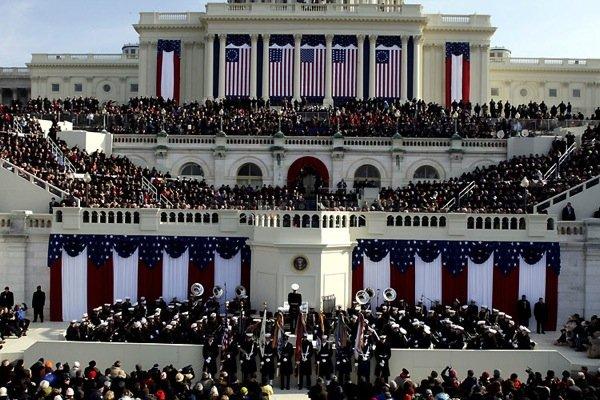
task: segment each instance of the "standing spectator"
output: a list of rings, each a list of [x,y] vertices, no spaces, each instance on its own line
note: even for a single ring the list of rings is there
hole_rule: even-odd
[[[518,301],[517,308],[517,314],[520,326],[521,325],[529,328],[529,320],[531,316],[531,311],[530,302],[527,300],[526,295],[522,295],[521,300]]]
[[[566,206],[563,208],[562,213],[562,220],[567,221],[575,221],[576,219],[575,211],[570,202],[568,202]]]
[[[0,307],[3,307],[11,309],[14,305],[14,296],[12,292],[10,290],[8,286],[6,286],[4,290],[0,295]]]
[[[34,293],[32,299],[32,305],[34,312],[34,321],[32,321],[37,323],[38,315],[42,324],[44,321],[44,314],[43,312],[45,304],[46,297],[45,292],[41,291],[41,286],[37,286],[37,290]]]
[[[548,314],[546,305],[544,302],[543,298],[540,297],[538,301],[534,306],[534,316],[536,320],[536,325],[537,325],[536,329],[538,334],[540,333],[545,334],[544,325],[547,319]]]

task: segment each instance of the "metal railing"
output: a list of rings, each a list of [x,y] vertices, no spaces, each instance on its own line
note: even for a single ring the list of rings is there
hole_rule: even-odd
[[[172,202],[165,197],[164,195],[160,194],[156,188],[146,177],[142,176],[142,187],[153,195],[154,199],[159,202],[163,204],[167,207],[172,208],[173,206]]]
[[[544,175],[544,179],[546,180],[554,173],[558,170],[559,170],[560,166],[570,155],[575,149],[576,148],[576,144],[574,141],[567,149],[564,154],[561,155],[556,163],[555,163],[548,169]]]
[[[64,167],[66,171],[72,173],[76,173],[77,171],[75,167],[65,155],[55,142],[49,137],[46,137],[46,140],[50,146],[53,155],[58,163]]]
[[[471,192],[475,186],[475,183],[476,182],[472,181],[459,192],[458,196],[454,197],[445,204],[442,208],[442,210],[449,211],[455,206],[457,198],[458,198],[460,205],[460,200],[465,196]]]
[[[600,174],[583,182],[560,193],[533,206],[533,212],[538,213],[545,210],[549,207],[563,201],[568,198],[576,195],[582,192],[599,184],[600,182]]]
[[[71,196],[69,192],[55,186],[39,178],[20,167],[14,164],[7,160],[0,158],[0,167],[22,178],[56,196],[63,200]],[[80,205],[80,199],[73,196],[76,202],[77,207],[81,206]]]

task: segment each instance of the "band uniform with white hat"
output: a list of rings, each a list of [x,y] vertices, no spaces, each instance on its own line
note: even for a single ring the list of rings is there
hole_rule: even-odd
[[[290,320],[291,318],[290,324],[291,330],[294,330],[298,316],[300,312],[300,307],[302,303],[302,296],[299,292],[298,294],[299,286],[296,282],[291,285],[291,291],[288,295],[289,313]]]

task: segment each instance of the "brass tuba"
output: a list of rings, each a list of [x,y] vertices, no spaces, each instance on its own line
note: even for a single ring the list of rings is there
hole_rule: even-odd
[[[356,302],[360,305],[366,305],[368,302],[369,304],[370,298],[371,298],[366,290],[360,290],[356,293],[355,298]]]
[[[217,285],[213,287],[212,293],[214,298],[218,299],[222,297],[224,293],[224,289],[221,286]]]
[[[240,298],[244,298],[247,297],[247,293],[245,287],[241,285],[238,285],[235,289],[235,291],[236,297]]]
[[[197,296],[198,297],[202,296],[204,292],[204,288],[202,284],[197,282],[191,285],[190,291],[193,296]]]
[[[397,298],[397,294],[396,290],[390,287],[386,289],[385,289],[383,293],[384,300],[388,302],[392,302]]]

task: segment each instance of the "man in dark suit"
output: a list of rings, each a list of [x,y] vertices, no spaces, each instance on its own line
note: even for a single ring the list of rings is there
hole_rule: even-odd
[[[37,290],[34,293],[32,297],[32,305],[34,312],[34,321],[32,322],[37,322],[39,316],[41,324],[44,322],[44,312],[43,314],[45,303],[46,297],[45,293],[41,290],[41,286],[37,286]]]
[[[8,286],[6,286],[4,290],[0,295],[0,307],[5,307],[11,309],[14,305],[14,296],[12,292],[10,290]]]
[[[531,311],[530,302],[527,300],[526,295],[522,295],[521,300],[518,301],[517,306],[517,315],[520,325],[527,327],[529,327],[529,320],[531,316]]]
[[[302,303],[302,298],[301,294],[297,292],[299,288],[298,284],[295,283],[291,285],[292,292],[288,293],[288,298],[290,322],[290,329],[293,330],[295,329],[296,321],[300,312],[300,307]]]
[[[537,329],[537,333],[540,334],[540,333],[545,334],[544,324],[545,324],[548,315],[547,306],[544,302],[543,298],[540,297],[538,301],[534,306],[534,316],[536,320]]]
[[[576,219],[575,211],[570,202],[568,202],[566,206],[563,208],[562,213],[562,220],[565,221],[575,221]]]

